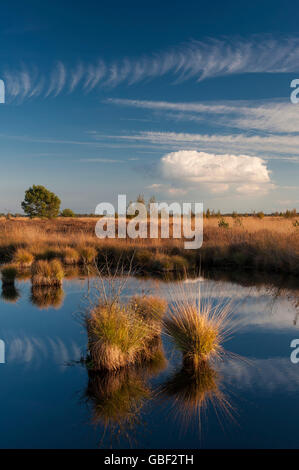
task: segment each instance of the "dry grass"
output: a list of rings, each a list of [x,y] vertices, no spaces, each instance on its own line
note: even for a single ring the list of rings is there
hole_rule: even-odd
[[[205,362],[211,358],[221,358],[224,352],[223,343],[231,332],[230,324],[232,310],[230,302],[222,302],[214,303],[212,297],[208,298],[202,299],[199,291],[195,292],[187,288],[184,283],[179,283],[174,289],[173,298],[169,305],[169,312],[164,321],[164,327],[167,335],[171,337],[175,345],[181,352],[183,356],[183,362],[186,367],[196,370]]]
[[[26,249],[22,248],[18,248],[15,253],[14,256],[13,260],[15,264],[16,264],[21,268],[26,268],[31,266],[34,260],[34,257],[32,253]]]
[[[225,217],[225,221],[229,224],[229,228],[219,227],[217,218],[204,219],[204,239],[202,248],[198,250],[185,250],[183,246],[183,240],[175,239],[113,239],[99,240],[94,234],[96,219],[84,219],[28,220],[24,219],[0,220],[0,259],[5,262],[12,261],[18,249],[26,249],[37,259],[50,259],[58,257],[67,263],[74,263],[77,258],[73,250],[80,254],[79,263],[92,263],[96,257],[100,264],[106,256],[116,264],[121,255],[130,259],[135,252],[134,262],[140,271],[151,273],[180,272],[197,269],[199,266],[232,267],[250,268],[262,271],[271,271],[299,274],[299,229],[294,224],[295,219],[287,219],[283,217],[249,217],[237,218]],[[71,256],[63,256],[66,249]]]
[[[157,335],[161,332],[162,320],[167,308],[167,302],[163,299],[159,297],[151,296],[147,296],[135,296],[130,300],[130,305],[134,312],[138,315],[150,325],[153,331],[155,331]]]
[[[65,247],[62,251],[62,255],[63,263],[66,265],[71,265],[78,264],[78,263],[80,259],[80,255],[76,249],[69,247]]]
[[[92,364],[94,369],[111,371],[119,369],[128,365],[151,359],[152,355],[152,350],[150,344],[156,333],[151,324],[146,321],[131,308],[127,305],[122,305],[117,301],[112,303],[103,303],[94,308],[86,321],[89,341],[88,347]]]
[[[33,286],[61,286],[64,275],[63,267],[61,263],[58,259],[54,259],[50,261],[40,260],[35,262],[32,266],[31,273],[32,277],[31,278]]]

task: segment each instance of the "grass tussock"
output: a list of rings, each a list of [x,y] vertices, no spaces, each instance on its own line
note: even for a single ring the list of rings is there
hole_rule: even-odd
[[[16,264],[21,268],[26,268],[31,266],[34,260],[34,257],[31,252],[23,248],[20,248],[16,250],[13,260],[15,264]]]
[[[67,265],[74,265],[78,264],[80,260],[80,256],[79,252],[75,249],[71,247],[65,247],[62,251],[62,259],[64,264]]]
[[[142,295],[144,296],[135,296],[131,298],[130,305],[132,310],[151,326],[151,327],[158,335],[161,331],[162,323],[162,319],[166,312],[167,306],[166,300],[159,297]]]
[[[32,286],[61,286],[64,275],[64,271],[61,263],[58,259],[54,259],[50,261],[42,260],[37,261],[32,265],[31,274]]]
[[[194,369],[198,369],[205,362],[212,358],[219,358],[224,354],[223,343],[227,338],[231,331],[229,324],[232,311],[230,303],[224,302],[215,303],[212,298],[201,298],[200,293],[186,289],[185,285],[182,283],[176,287],[176,294],[169,306],[169,312],[164,321],[164,327],[166,332],[172,339],[175,345],[182,353],[184,366]]]
[[[138,363],[145,359],[149,360],[152,356],[150,342],[157,333],[150,323],[146,321],[131,308],[127,305],[123,305],[118,302],[100,304],[95,307],[86,321],[89,341],[89,349],[91,361],[94,369],[113,371],[129,365]]]

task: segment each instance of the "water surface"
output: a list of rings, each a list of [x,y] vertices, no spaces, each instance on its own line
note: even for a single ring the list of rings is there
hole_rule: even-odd
[[[235,317],[239,322],[238,332],[225,344],[226,349],[242,357],[228,357],[221,363],[214,366],[199,380],[187,376],[181,369],[181,358],[167,339],[163,339],[164,354],[156,364],[104,377],[89,373],[79,359],[86,353],[86,334],[80,318],[88,288],[86,279],[65,280],[62,292],[32,293],[29,280],[17,281],[15,291],[2,291],[0,302],[0,337],[5,343],[6,362],[0,365],[0,448],[7,448],[140,448],[299,448],[299,366],[290,362],[291,340],[299,338],[297,292],[293,285],[287,288],[264,286],[260,281],[256,287],[253,282],[243,283],[199,279],[190,281],[205,296],[208,291],[216,300],[230,298],[236,301]],[[168,297],[171,284],[156,281],[131,279],[126,287],[124,295],[155,292]]]

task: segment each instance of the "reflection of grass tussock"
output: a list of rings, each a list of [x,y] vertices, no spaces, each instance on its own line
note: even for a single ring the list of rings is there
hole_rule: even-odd
[[[58,259],[54,259],[50,261],[42,260],[36,261],[32,266],[31,275],[32,273],[32,285],[49,286],[57,286],[61,285],[63,280],[64,274],[63,268],[61,263]]]
[[[220,416],[220,412],[227,415],[231,416],[232,409],[230,404],[224,394],[219,387],[219,377],[217,372],[206,362],[202,362],[197,369],[184,367],[168,379],[160,388],[160,393],[165,396],[173,398],[174,400],[175,413],[187,424],[188,420],[197,415],[199,427],[201,420],[201,415],[205,413],[210,403]]]
[[[62,305],[64,298],[64,292],[62,288],[54,286],[55,287],[47,286],[41,286],[39,287],[32,287],[30,301],[35,305],[41,309],[46,309],[50,307],[58,308]]]
[[[7,266],[3,268],[2,268],[1,272],[2,280],[2,284],[5,285],[13,285],[15,281],[17,274],[17,269],[13,266]]]
[[[14,303],[18,300],[20,296],[20,292],[19,291],[15,286],[14,284],[3,284],[2,286],[2,290],[1,297],[4,301]]]
[[[144,404],[144,400],[150,398],[150,391],[142,379],[138,374],[135,369],[127,368],[120,371],[101,374],[93,371],[89,371],[89,380],[86,395],[93,403],[93,422],[97,423],[100,422],[106,426],[116,425],[130,427],[136,424],[139,412]]]
[[[97,425],[102,424],[106,432],[114,438],[121,436],[131,441],[134,429],[140,422],[140,415],[143,407],[146,401],[151,398],[151,391],[147,383],[147,379],[153,374],[157,374],[166,367],[166,361],[162,347],[161,340],[156,338],[152,360],[145,364],[123,368],[117,371],[102,372],[91,370],[88,371],[89,379],[87,389],[85,394],[88,401],[92,402],[93,414],[93,423]]]
[[[89,350],[92,363],[95,369],[115,370],[140,361],[140,360],[151,359],[152,353],[150,342],[157,333],[150,323],[146,321],[139,315],[128,305],[122,305],[118,302],[108,303],[101,303],[93,309],[90,315],[87,319],[87,326],[89,341]]]
[[[223,302],[215,303],[212,298],[203,300],[201,299],[200,294],[196,297],[193,292],[187,292],[184,284],[180,284],[175,288],[178,294],[169,305],[169,313],[164,321],[164,325],[166,332],[172,339],[177,348],[182,352],[184,364],[195,368],[199,367],[202,362],[207,360],[211,357],[220,357],[224,352],[222,344],[230,332],[228,325],[231,313],[231,308],[230,303]]]

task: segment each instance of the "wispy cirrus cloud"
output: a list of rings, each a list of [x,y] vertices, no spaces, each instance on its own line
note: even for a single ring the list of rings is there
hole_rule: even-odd
[[[290,103],[276,101],[272,102],[246,101],[227,101],[222,103],[208,102],[173,102],[157,101],[137,100],[109,98],[107,102],[117,105],[170,113],[176,113],[169,116],[176,120],[205,121],[209,124],[209,119],[213,120],[213,124],[240,129],[265,131],[269,132],[292,133],[299,133],[298,122],[299,112],[297,107]]]
[[[107,87],[115,87],[121,84],[131,85],[146,80],[151,80],[167,76],[172,83],[179,83],[191,79],[199,81],[212,77],[249,73],[276,73],[299,72],[299,37],[288,37],[277,39],[271,36],[255,35],[248,39],[235,38],[211,39],[204,41],[192,41],[173,48],[137,58],[130,57],[112,61],[105,61],[100,58],[93,63],[85,63],[81,61],[71,65],[58,61],[51,70],[35,73],[32,68],[23,66],[22,70],[17,69],[8,71],[4,66],[1,76],[6,76],[8,92],[11,98],[20,98],[57,96],[64,92],[72,92],[79,90],[88,93],[100,86]]]
[[[248,135],[243,133],[229,134],[202,134],[188,133],[166,132],[144,131],[133,134],[126,135],[102,136],[94,136],[98,142],[102,139],[111,139],[135,143],[137,142],[142,143],[146,148],[146,145],[152,145],[160,148],[189,149],[216,151],[216,152],[223,151],[243,153],[245,152],[251,155],[258,153],[264,156],[265,159],[284,160],[296,163],[299,162],[299,135],[268,135],[264,136],[258,135]]]

